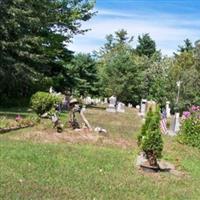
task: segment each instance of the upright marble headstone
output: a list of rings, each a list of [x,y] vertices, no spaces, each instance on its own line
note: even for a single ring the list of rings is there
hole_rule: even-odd
[[[82,107],[82,112],[85,112],[86,110],[86,106],[84,104]]]
[[[132,108],[133,106],[130,102],[128,105],[128,108]]]
[[[116,97],[115,96],[111,96],[109,99],[109,104],[107,109],[105,110],[108,112],[116,112]]]
[[[140,110],[140,105],[136,105],[136,108],[139,112]]]
[[[166,112],[167,118],[170,118],[171,116],[170,112],[171,110],[169,104],[170,106],[170,102],[168,100],[166,103]]]
[[[176,113],[174,114],[176,115],[172,116],[171,121],[171,126],[170,130],[169,135],[174,136],[175,136],[180,129],[180,113]]]
[[[125,104],[120,102],[117,104],[117,112],[121,112],[124,113],[125,111]]]
[[[86,105],[90,105],[92,102],[92,100],[90,96],[87,96],[85,99],[85,103]]]
[[[180,129],[180,113],[175,113],[175,119],[174,132],[177,133]]]
[[[108,104],[108,99],[106,98],[104,98],[104,104]]]
[[[145,116],[146,111],[147,107],[147,100],[146,99],[142,99],[141,102],[140,110],[140,114],[141,116]]]
[[[49,93],[51,94],[55,93],[54,92],[52,85],[49,89]]]

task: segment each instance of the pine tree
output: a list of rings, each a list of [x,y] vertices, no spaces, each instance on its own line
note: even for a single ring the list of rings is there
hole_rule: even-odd
[[[46,77],[51,77],[53,80],[61,77],[68,78],[68,74],[63,64],[70,61],[72,57],[72,52],[67,49],[67,45],[73,36],[85,32],[85,30],[81,30],[81,22],[90,19],[94,13],[90,12],[94,5],[91,1],[81,0],[74,1],[68,0],[56,0],[52,1],[46,0],[5,0],[0,2],[0,84],[0,96],[13,97],[25,97],[30,95],[39,88],[34,88],[34,85],[39,84]]]
[[[152,112],[151,108],[147,115],[145,123],[142,128],[140,135],[138,137],[138,144],[141,149],[145,154],[151,166],[159,167],[157,162],[157,158],[158,159],[162,157],[163,143],[160,130],[160,116],[159,109],[158,107],[156,112]]]

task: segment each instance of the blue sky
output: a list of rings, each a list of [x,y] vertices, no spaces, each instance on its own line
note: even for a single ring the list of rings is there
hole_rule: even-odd
[[[193,42],[200,38],[200,0],[96,0],[95,10],[98,11],[97,15],[93,17],[90,21],[83,23],[83,28],[90,28],[91,30],[83,35],[75,36],[73,42],[69,47],[72,50],[76,52],[81,52],[88,53],[99,49],[105,42],[105,36],[123,28],[128,32],[130,36],[134,36],[133,46],[137,46],[137,38],[139,34],[148,33],[156,42],[158,49],[161,49],[162,53],[166,55],[171,55],[177,50],[177,46],[183,44],[183,40],[188,38]]]

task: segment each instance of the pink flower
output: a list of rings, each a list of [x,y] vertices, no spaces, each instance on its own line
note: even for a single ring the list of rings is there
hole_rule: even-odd
[[[183,114],[184,118],[189,118],[191,114],[189,111],[184,111]]]
[[[20,121],[22,119],[20,115],[17,115],[15,119],[16,121]]]

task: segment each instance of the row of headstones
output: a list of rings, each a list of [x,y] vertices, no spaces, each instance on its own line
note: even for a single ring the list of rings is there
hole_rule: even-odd
[[[86,105],[97,104],[103,104],[102,100],[99,98],[95,98],[93,99],[89,96],[83,99],[83,103]]]
[[[107,108],[106,111],[109,112],[114,112],[112,113],[119,112],[124,113],[125,111],[125,104],[121,102],[117,102],[117,98],[115,96],[111,96],[109,99],[109,103]]]
[[[166,103],[165,109],[163,114],[162,112],[162,118],[166,119],[170,119],[171,121],[170,129],[168,130],[168,134],[171,135],[176,135],[177,133],[180,129],[180,113],[175,113],[175,115],[171,115],[171,112],[170,103],[168,100]],[[150,107],[154,110],[156,109],[156,102],[152,101],[147,101],[146,99],[142,99],[141,101],[141,105],[136,106],[136,107],[139,111],[139,115],[143,117],[144,117],[147,112],[148,112]]]
[[[125,104],[121,102],[117,102],[117,98],[114,96],[109,97],[111,98],[104,98],[104,101],[103,101],[99,98],[92,99],[89,95],[88,97],[84,98],[83,101],[85,105],[98,104],[108,104],[108,106],[106,110],[108,112],[125,112]],[[130,108],[134,107],[129,103],[128,106]]]

